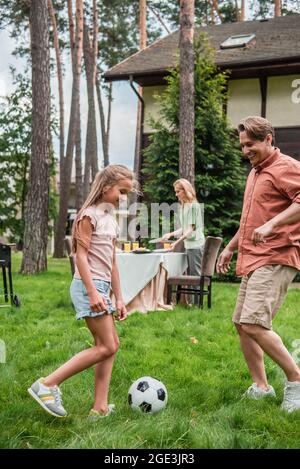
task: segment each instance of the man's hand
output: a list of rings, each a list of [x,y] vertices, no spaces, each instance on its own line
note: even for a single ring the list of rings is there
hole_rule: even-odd
[[[272,234],[273,232],[274,227],[271,221],[268,221],[268,222],[261,226],[257,228],[253,231],[252,236],[251,238],[254,245],[256,245],[262,242],[266,242],[265,238]]]
[[[122,321],[126,319],[127,315],[127,310],[125,305],[123,301],[119,300],[116,303],[117,316],[116,317],[117,320]]]
[[[105,298],[104,298],[99,294],[97,290],[95,290],[88,294],[89,298],[90,306],[92,311],[95,312],[107,311],[108,307]]]
[[[223,251],[221,253],[218,259],[217,264],[217,273],[225,274],[226,273],[229,271],[229,266],[234,252],[227,247],[225,247]]]

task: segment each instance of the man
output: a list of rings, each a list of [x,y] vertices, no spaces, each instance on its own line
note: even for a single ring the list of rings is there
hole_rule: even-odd
[[[240,338],[241,348],[254,383],[246,391],[247,396],[256,399],[276,395],[273,387],[268,384],[264,363],[264,352],[283,369],[287,379],[281,408],[289,412],[300,409],[300,370],[284,345],[281,339],[272,329],[272,320],[282,303],[288,288],[300,267],[300,163],[291,157],[281,154],[279,149],[274,146],[274,130],[271,124],[264,118],[252,116],[241,121],[238,127],[240,143],[244,157],[248,158],[252,166],[247,181],[239,230],[221,253],[217,263],[217,272],[227,273],[234,250],[238,248],[237,275],[242,277],[240,289],[233,317]]]

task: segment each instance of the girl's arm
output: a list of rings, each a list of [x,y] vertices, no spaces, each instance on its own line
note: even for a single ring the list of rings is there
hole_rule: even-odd
[[[123,320],[125,319],[127,315],[127,311],[123,300],[120,283],[119,273],[116,261],[116,248],[114,244],[114,252],[111,277],[112,288],[116,301],[116,306],[118,314],[118,318],[119,320]]]
[[[95,286],[93,282],[87,257],[89,249],[78,243],[77,242],[76,259],[76,263],[79,273],[84,284],[86,288],[89,299],[91,310],[95,312],[99,312],[107,310],[107,304],[105,299],[100,295]],[[87,246],[89,246],[93,230],[93,228],[89,218],[85,217],[79,222],[80,228],[79,226],[81,237],[87,242]]]

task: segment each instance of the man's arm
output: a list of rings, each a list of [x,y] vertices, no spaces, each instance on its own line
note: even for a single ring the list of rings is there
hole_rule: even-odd
[[[300,204],[295,202],[286,209],[271,219],[263,225],[257,228],[253,231],[252,238],[253,243],[257,244],[261,242],[266,242],[266,237],[272,234],[275,228],[280,226],[287,225],[300,221]]]
[[[224,274],[228,272],[230,263],[231,260],[234,252],[238,247],[239,236],[240,234],[240,228],[228,244],[221,253],[218,259],[217,264],[217,272],[220,273]]]

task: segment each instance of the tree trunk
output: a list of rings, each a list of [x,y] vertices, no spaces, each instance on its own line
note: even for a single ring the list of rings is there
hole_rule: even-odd
[[[142,104],[140,100],[138,100],[137,116],[136,135],[135,148],[134,167],[134,171],[139,182],[141,178],[140,172],[142,161],[142,137],[141,133],[142,121]],[[147,5],[146,0],[139,0],[139,32],[140,36],[139,45],[140,50],[145,49],[147,44],[147,21],[146,23]],[[142,95],[142,87],[138,85],[138,92],[141,97]]]
[[[275,17],[281,16],[282,1],[280,0],[275,0],[274,11]]]
[[[101,134],[102,139],[103,161],[104,167],[108,165],[109,163],[109,156],[107,151],[106,140],[106,129],[105,120],[101,90],[101,84],[100,86],[101,81],[99,78],[100,71],[99,73],[96,77],[96,87],[98,106],[100,118]]]
[[[83,52],[87,84],[88,104],[88,118],[86,136],[85,159],[84,186],[83,187],[84,199],[86,198],[90,190],[91,174],[92,169],[92,179],[94,179],[96,174],[98,171],[97,145],[96,119],[94,89],[95,89],[94,60],[94,52],[90,45],[88,26],[84,21],[83,34]]]
[[[77,121],[77,125],[75,141],[75,201],[75,206],[77,211],[79,211],[83,203],[83,187],[82,164],[82,157],[81,134],[81,121],[80,100],[79,96],[78,102]],[[74,74],[75,72],[75,60],[74,56],[75,42],[74,23],[73,18],[72,4],[72,0],[68,0],[68,10],[69,28],[70,48],[72,63],[72,68]]]
[[[111,81],[109,84],[108,101],[108,112],[107,116],[106,133],[105,145],[106,147],[106,152],[108,160],[108,165],[109,163],[109,146],[110,134],[111,122],[111,118],[112,98],[112,89],[113,85]]]
[[[219,7],[218,0],[212,0],[213,10],[214,10],[222,23],[223,20],[223,16],[220,12]]]
[[[245,0],[241,0],[241,4],[240,17],[240,21],[245,21]]]
[[[74,58],[75,38],[74,26],[73,15],[73,0],[68,0],[68,12],[69,28],[70,48],[71,53],[72,65],[74,68]]]
[[[179,122],[180,147],[179,150],[179,171],[180,177],[185,178],[194,184],[194,174],[195,170],[194,155],[194,49],[193,45],[194,29],[194,0],[180,0],[180,37],[179,41],[180,53],[180,99]]]
[[[60,176],[60,200],[58,221],[56,226],[55,241],[54,257],[63,257],[64,253],[64,241],[68,211],[68,207],[71,181],[71,174],[75,141],[75,136],[77,128],[77,115],[79,107],[80,83],[82,48],[83,24],[83,5],[82,0],[76,0],[76,31],[74,55],[74,67],[72,89],[71,105],[69,126],[65,160],[64,161],[64,168],[63,172]]]
[[[26,211],[23,253],[21,272],[25,274],[31,274],[41,272],[47,269],[48,214],[50,171],[50,66],[48,12],[47,0],[31,0],[30,10],[31,32],[32,85],[32,136],[31,163],[29,179],[29,186]]]
[[[240,12],[238,2],[238,0],[235,0],[235,17],[237,22],[241,21],[240,20]]]
[[[82,158],[81,135],[81,119],[80,102],[78,102],[77,128],[76,132],[75,147],[75,166],[76,180],[75,191],[76,189],[75,198],[75,206],[78,212],[83,204],[83,193],[82,162]]]
[[[59,136],[60,142],[60,175],[63,171],[64,155],[64,145],[65,147],[64,138],[64,107],[63,84],[63,80],[61,62],[61,58],[59,44],[58,34],[55,13],[53,6],[52,0],[48,0],[49,15],[50,15],[53,31],[53,38],[56,57],[57,68],[57,72],[59,95],[59,118],[60,138]]]

